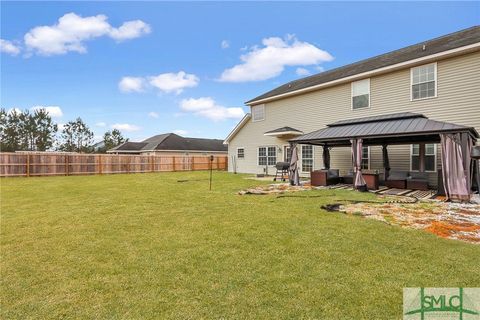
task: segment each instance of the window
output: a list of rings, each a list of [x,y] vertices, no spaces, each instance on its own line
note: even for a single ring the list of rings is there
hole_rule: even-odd
[[[370,79],[366,79],[360,81],[352,82],[351,86],[352,100],[352,109],[355,109],[366,108],[370,106]]]
[[[417,67],[411,69],[411,99],[414,100],[430,98],[436,96],[436,63]]]
[[[245,151],[244,148],[237,148],[237,158],[240,159],[244,159],[245,155]]]
[[[311,145],[303,145],[301,151],[302,149],[302,171],[305,172],[311,172],[313,169],[313,146]]]
[[[417,144],[413,144],[411,148],[411,170],[414,171],[436,171],[436,144],[427,144],[423,145]],[[422,169],[422,159],[424,168]]]
[[[369,159],[370,151],[369,147],[362,147],[362,161],[361,168],[367,170],[369,169]]]
[[[258,165],[263,166],[268,165],[272,166],[276,164],[276,147],[259,147],[258,150]]]
[[[425,147],[425,171],[436,171],[436,149],[434,144],[426,144]]]
[[[290,163],[291,159],[291,150],[290,146],[284,146],[284,161]]]
[[[252,119],[253,122],[266,120],[265,119],[265,106],[263,105],[256,105],[258,106],[253,106],[251,107]]]

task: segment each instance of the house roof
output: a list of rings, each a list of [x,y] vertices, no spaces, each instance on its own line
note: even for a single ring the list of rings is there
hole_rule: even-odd
[[[108,150],[108,152],[116,152],[120,151],[127,152],[163,151],[195,151],[218,152],[227,152],[227,146],[223,145],[223,141],[219,139],[214,139],[192,138],[182,137],[173,133],[167,133],[154,136],[144,140],[141,142],[126,142],[112,149]]]
[[[246,102],[246,104],[253,104],[261,100],[278,96],[315,86],[327,83],[344,78],[356,75],[408,61],[432,55],[470,45],[480,42],[480,26],[476,26],[430,40],[425,41],[397,50],[337,68],[287,83]]]
[[[354,119],[340,121],[327,125],[327,127],[301,136],[290,140],[290,142],[304,144],[313,144],[335,146],[350,145],[350,139],[357,138],[362,138],[365,145],[394,144],[401,144],[417,142],[439,142],[439,134],[453,132],[469,132],[475,140],[480,137],[478,133],[474,128],[456,124],[429,119],[422,114],[411,113],[405,112],[378,116]]]
[[[265,134],[279,133],[292,132],[302,133],[302,131],[295,129],[291,127],[286,126],[284,127],[283,127],[272,130],[265,132]]]
[[[223,143],[227,145],[229,142],[240,130],[248,121],[251,117],[251,113],[247,113],[239,122],[229,134],[225,139]]]

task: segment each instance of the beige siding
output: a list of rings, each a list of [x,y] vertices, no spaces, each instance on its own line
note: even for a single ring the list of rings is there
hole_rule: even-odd
[[[229,161],[235,154],[238,147],[245,147],[245,159],[236,161],[236,172],[257,173],[263,172],[263,168],[257,165],[257,146],[275,145],[279,147],[288,143],[285,139],[264,136],[264,132],[284,126],[290,126],[306,133],[323,128],[328,124],[339,120],[400,112],[411,112],[422,113],[432,119],[473,126],[480,132],[480,51],[465,55],[437,61],[437,97],[418,101],[410,101],[410,67],[387,74],[371,77],[371,105],[369,109],[351,110],[351,85],[348,83],[271,102],[265,104],[266,120],[258,122],[249,121],[229,143]],[[390,146],[389,151],[392,169],[410,170],[410,146]],[[345,171],[351,167],[350,152],[348,148],[333,148],[332,153],[332,167]],[[371,169],[382,169],[381,147],[371,147]],[[321,147],[315,147],[315,170],[322,167]],[[436,174],[430,174],[432,186],[436,183]],[[233,171],[234,162],[230,161],[230,171]],[[440,166],[440,154],[436,161]]]

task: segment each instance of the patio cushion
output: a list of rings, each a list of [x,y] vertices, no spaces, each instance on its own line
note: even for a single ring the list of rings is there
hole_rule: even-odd
[[[398,171],[392,170],[389,175],[388,178],[388,180],[403,180],[407,179],[408,175],[408,172],[406,171]]]
[[[418,180],[428,180],[428,173],[426,172],[410,172],[409,175],[409,179]]]
[[[339,170],[337,169],[329,169],[328,172],[328,178],[334,178],[339,177]]]

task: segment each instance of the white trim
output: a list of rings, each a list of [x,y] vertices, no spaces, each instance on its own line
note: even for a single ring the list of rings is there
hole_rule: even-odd
[[[251,115],[250,113],[247,113],[239,122],[229,134],[225,139],[223,143],[228,145],[230,141],[238,132],[248,121],[250,119]]]
[[[246,148],[244,147],[237,147],[236,150],[236,154],[235,154],[237,159],[240,160],[245,160],[245,152]],[[243,149],[244,155],[241,159],[238,155],[238,151],[239,149]]]
[[[350,99],[351,105],[351,110],[354,111],[359,110],[370,109],[371,107],[371,82],[370,78],[365,78],[367,79],[363,79],[354,81],[351,82],[351,95]],[[353,108],[353,97],[354,99],[353,93],[353,89],[354,83],[357,83],[365,80],[368,80],[368,106],[359,108]]]
[[[252,122],[256,122],[265,121],[266,116],[265,113],[265,105],[263,104],[258,104],[260,105],[251,106],[251,112],[252,118]],[[260,106],[263,110],[263,118],[259,119],[254,119],[254,113],[253,108],[260,108]]]
[[[422,144],[425,146],[422,148],[419,147],[419,153],[418,157],[420,162],[422,156],[424,157],[426,156],[425,149],[426,151],[425,145],[429,144],[433,144],[434,146],[434,170],[424,170],[424,172],[431,173],[435,173],[438,171],[437,160],[437,144],[435,143],[414,143],[419,145]],[[419,170],[413,170],[412,167],[413,146],[415,144],[410,144],[410,152],[409,161],[410,165],[409,167],[411,172],[422,172]],[[423,156],[420,151],[423,149]],[[425,158],[424,160],[424,165],[425,163]]]
[[[285,147],[289,148],[292,146],[289,144],[286,144],[282,145],[282,152],[284,153],[283,160],[284,161],[286,161],[287,156],[285,148],[287,148]]]
[[[285,131],[281,132],[265,133],[263,134],[266,136],[275,136],[292,135],[303,135],[303,132],[293,131]]]
[[[435,63],[431,63],[420,65],[410,68],[410,100],[411,102],[416,101],[430,99],[436,98],[438,95],[438,88],[437,73],[438,75],[437,68],[437,62],[433,62]],[[413,99],[413,93],[412,89],[413,85],[413,69],[426,66],[430,66],[428,65],[434,65],[434,76],[435,88],[435,92],[434,96],[430,97],[421,98]]]
[[[480,42],[461,47],[422,57],[373,70],[350,76],[338,79],[324,83],[300,89],[285,93],[262,99],[251,101],[245,104],[251,106],[270,101],[276,100],[305,92],[314,91],[322,88],[363,78],[404,68],[412,66],[427,63],[442,58],[448,58],[446,57],[457,55],[463,52],[474,51],[480,49]]]
[[[261,146],[257,146],[257,156],[256,161],[257,167],[266,167],[264,166],[271,167],[275,167],[276,163],[273,165],[268,165],[268,148],[271,147],[275,148],[275,154],[276,162],[278,162],[278,149],[277,151],[278,146],[276,145],[259,145]],[[259,162],[259,149],[261,148],[266,148],[266,161],[267,161],[266,165],[260,165]]]
[[[300,164],[301,170],[299,170],[303,173],[310,173],[310,172],[315,170],[315,145],[301,144],[300,145]],[[312,170],[310,171],[304,171],[303,164],[303,146],[311,146],[312,148]]]

